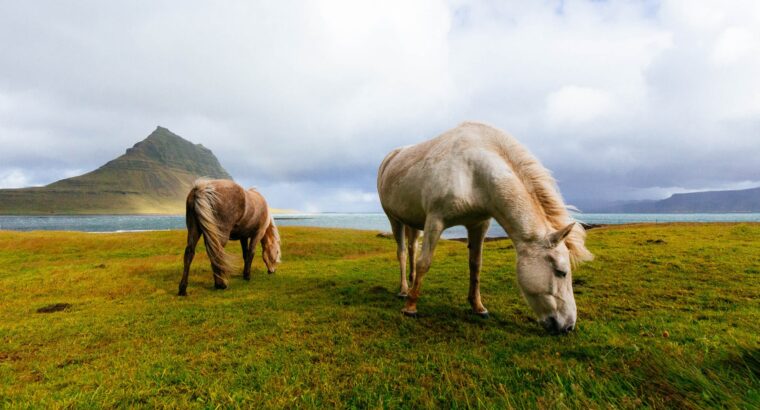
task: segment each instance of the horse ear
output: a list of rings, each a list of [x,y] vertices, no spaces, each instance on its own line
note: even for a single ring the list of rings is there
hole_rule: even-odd
[[[557,246],[563,240],[567,237],[572,230],[576,222],[572,222],[565,227],[561,229],[556,231],[549,235],[549,243],[551,247]]]

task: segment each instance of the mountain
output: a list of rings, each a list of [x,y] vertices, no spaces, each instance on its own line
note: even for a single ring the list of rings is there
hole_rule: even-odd
[[[640,201],[619,203],[607,206],[602,209],[594,210],[594,212],[650,213],[720,213],[743,212],[760,212],[760,187],[750,189],[723,191],[712,191],[674,194],[667,199],[652,201]]]
[[[78,176],[61,180],[42,187],[0,190],[0,214],[183,214],[185,198],[194,180],[202,176],[211,178],[232,179],[211,151],[199,144],[194,144],[160,126],[144,140],[127,149],[126,153],[91,172]]]

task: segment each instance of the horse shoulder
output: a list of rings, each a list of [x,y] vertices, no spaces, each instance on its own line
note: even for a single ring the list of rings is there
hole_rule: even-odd
[[[268,205],[264,197],[261,193],[254,189],[250,189],[247,193],[247,198],[249,206],[253,209],[256,219],[265,219],[268,215]]]

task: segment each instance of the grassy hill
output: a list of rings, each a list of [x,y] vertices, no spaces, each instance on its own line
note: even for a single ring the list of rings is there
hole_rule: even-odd
[[[56,232],[0,233],[0,407],[35,408],[75,407],[214,408],[472,408],[759,408],[760,398],[760,224],[678,224],[605,227],[590,231],[588,245],[597,258],[573,273],[579,318],[577,330],[566,337],[549,337],[532,318],[532,312],[519,295],[515,277],[515,256],[509,240],[485,243],[481,291],[492,318],[484,320],[470,313],[467,301],[467,247],[460,242],[442,241],[423,289],[419,319],[406,318],[399,312],[404,303],[395,297],[397,279],[394,242],[367,231],[282,227],[284,261],[275,275],[267,275],[258,255],[250,283],[235,274],[227,291],[214,291],[210,267],[201,247],[191,272],[188,298],[176,297],[185,239],[183,231],[107,234]],[[62,311],[40,314],[37,310],[59,303],[71,304]],[[229,243],[228,250],[240,257],[239,243]]]
[[[158,127],[147,138],[127,150],[125,154],[86,174],[58,181],[43,187],[0,190],[0,214],[138,214],[142,213],[165,214],[184,214],[184,200],[194,180],[200,176],[231,179],[212,152],[200,144],[196,145],[180,137],[163,127]]]

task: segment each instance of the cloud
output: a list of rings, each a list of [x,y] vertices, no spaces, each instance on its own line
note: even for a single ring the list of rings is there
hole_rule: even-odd
[[[569,125],[583,125],[607,115],[616,110],[614,98],[608,91],[586,87],[572,86],[564,86],[557,91],[548,95],[547,100],[547,121],[551,124],[558,126]]]
[[[738,61],[751,55],[751,53],[760,51],[758,46],[760,45],[760,38],[757,33],[745,27],[728,27],[718,36],[711,58],[717,65],[727,65],[734,64]]]
[[[467,119],[483,120],[511,132],[553,170],[567,199],[575,203],[659,194],[658,187],[675,190],[733,186],[744,181],[760,181],[760,169],[755,165],[760,149],[760,6],[754,1],[535,2],[429,1],[411,2],[288,1],[256,3],[237,1],[214,4],[198,1],[140,1],[124,4],[84,1],[66,5],[55,2],[4,2],[0,8],[0,175],[22,172],[25,184],[47,184],[74,170],[91,170],[119,154],[159,124],[214,151],[228,170],[245,185],[258,185],[275,207],[329,210],[379,210],[374,193],[376,166],[391,148],[428,139]],[[1,178],[0,186],[11,187],[11,179]]]
[[[278,207],[277,203],[272,202],[271,198],[281,198],[286,197],[290,199],[291,203],[298,204],[296,210],[307,212],[377,212],[378,196],[374,190],[366,191],[356,188],[346,188],[337,186],[326,186],[322,180],[317,182],[286,182],[270,184],[265,187],[269,204],[274,207]],[[279,205],[280,209],[284,207]]]
[[[29,186],[30,182],[28,178],[21,169],[11,169],[0,173],[0,186],[11,188],[20,188]]]

